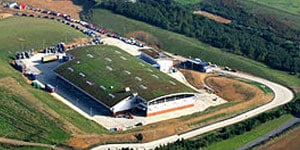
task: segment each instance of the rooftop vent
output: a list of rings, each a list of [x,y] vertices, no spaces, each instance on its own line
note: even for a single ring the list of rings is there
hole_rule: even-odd
[[[128,87],[126,87],[125,90],[125,92],[130,92],[130,88]]]
[[[68,70],[72,72],[74,71],[74,69],[70,67],[68,67]]]
[[[152,75],[153,77],[157,79],[159,79],[159,77],[157,75],[153,74]]]
[[[114,70],[111,68],[112,67],[106,66],[106,70],[107,69],[110,71]]]
[[[126,70],[124,72],[129,75],[132,73]]]
[[[121,56],[120,57],[121,59],[126,60],[127,60],[125,57]]]
[[[113,61],[109,58],[106,58],[104,59],[110,62]]]
[[[86,55],[90,58],[94,58],[94,56],[90,54],[88,54]]]
[[[146,90],[148,88],[146,86],[142,85],[138,86],[142,89]]]
[[[147,70],[150,72],[152,72],[154,71],[148,68]]]
[[[118,54],[120,54],[122,53],[118,51],[114,51]]]
[[[108,94],[111,99],[115,98],[115,95],[114,95],[110,93]]]
[[[91,85],[89,86],[93,85],[93,83],[89,81],[86,81],[86,84]]]
[[[103,91],[107,89],[102,85],[101,84],[100,89],[102,89]]]
[[[135,79],[139,81],[143,81],[142,80],[140,77],[136,76]]]
[[[82,77],[86,77],[85,74],[84,74],[80,72],[79,75]]]

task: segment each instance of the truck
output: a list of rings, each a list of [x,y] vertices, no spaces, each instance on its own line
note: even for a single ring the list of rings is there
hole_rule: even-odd
[[[55,92],[55,87],[50,84],[46,84],[45,86],[45,90],[48,92],[53,93]]]
[[[42,57],[42,61],[41,59],[42,63],[45,63],[57,60],[59,58],[55,55],[49,55],[51,56],[46,56]]]

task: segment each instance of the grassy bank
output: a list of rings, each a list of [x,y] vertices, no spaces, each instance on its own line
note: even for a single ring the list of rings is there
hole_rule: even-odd
[[[53,98],[48,94],[42,91],[34,89],[25,83],[21,73],[12,68],[9,64],[9,57],[14,55],[19,51],[24,51],[32,48],[38,50],[55,44],[62,41],[65,42],[73,42],[75,39],[87,37],[79,32],[67,26],[52,20],[34,18],[13,17],[0,20],[0,79],[2,84],[0,84],[0,103],[0,136],[16,139],[35,142],[48,143],[64,143],[71,137],[71,133],[103,133],[104,129],[92,121],[88,120],[62,103]],[[77,129],[72,129],[70,125],[74,126]]]
[[[269,121],[261,125],[254,129],[249,132],[245,133],[241,135],[236,136],[227,140],[222,141],[211,145],[204,149],[211,150],[228,150],[237,149],[242,146],[264,135],[273,130],[282,124],[286,122],[292,118],[292,115],[285,115],[281,117],[280,118]]]
[[[288,73],[272,69],[261,63],[236,55],[227,53],[200,42],[195,39],[186,37],[182,35],[167,31],[147,24],[142,22],[131,19],[125,17],[120,15],[114,14],[109,11],[97,8],[93,10],[91,17],[92,22],[98,25],[114,31],[121,34],[129,34],[134,31],[138,31],[142,30],[151,34],[160,40],[163,44],[162,49],[170,52],[179,54],[188,57],[188,56],[197,57],[201,58],[202,60],[209,61],[215,63],[219,65],[227,66],[259,76],[285,85],[294,86],[300,87],[300,78],[296,76],[288,75]]]

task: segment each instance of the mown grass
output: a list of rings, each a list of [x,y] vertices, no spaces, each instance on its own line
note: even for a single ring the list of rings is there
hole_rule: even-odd
[[[281,117],[267,122],[257,127],[249,132],[247,132],[241,135],[239,135],[229,139],[221,141],[221,142],[214,143],[203,149],[210,150],[228,150],[237,149],[242,146],[270,132],[282,124],[286,122],[292,118],[292,115],[285,115]]]
[[[125,17],[120,15],[114,14],[110,11],[97,8],[93,10],[91,17],[92,22],[105,28],[110,29],[121,34],[126,34],[130,33],[134,31],[138,31],[142,30],[151,34],[160,40],[163,44],[162,49],[163,49],[172,53],[176,53],[187,57],[191,56],[194,57],[198,57],[203,60],[218,64],[218,65],[229,66],[236,69],[253,74],[257,76],[262,77],[275,82],[290,86],[295,86],[300,87],[300,78],[296,76],[290,75],[286,72],[275,70],[270,68],[263,64],[244,57],[228,53],[200,42],[198,40],[181,35],[158,28],[142,22],[131,19]]]

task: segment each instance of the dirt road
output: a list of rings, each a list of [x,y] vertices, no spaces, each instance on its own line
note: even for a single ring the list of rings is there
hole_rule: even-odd
[[[55,145],[44,144],[40,143],[36,143],[28,142],[17,140],[5,138],[1,138],[0,136],[0,143],[8,144],[18,146],[31,146],[42,147],[55,148]]]

